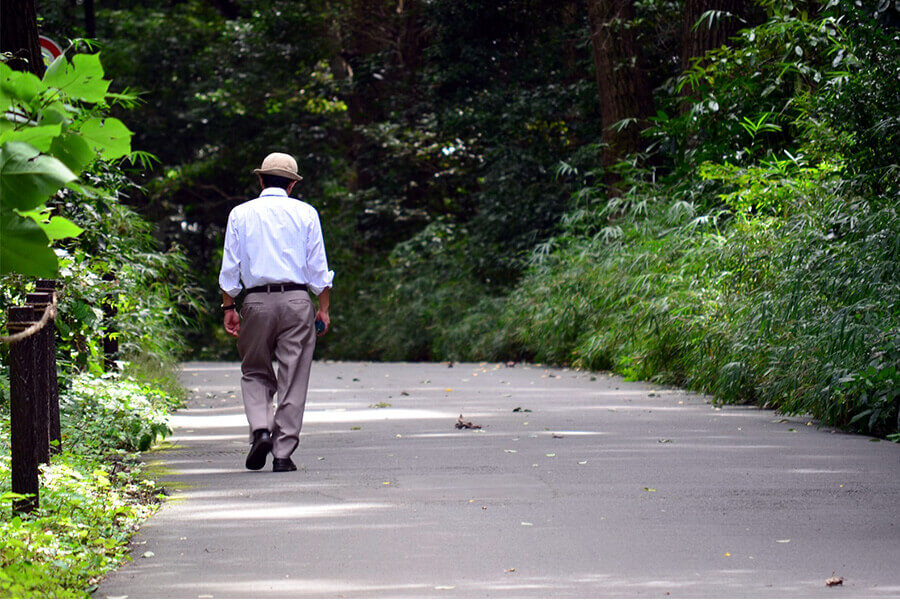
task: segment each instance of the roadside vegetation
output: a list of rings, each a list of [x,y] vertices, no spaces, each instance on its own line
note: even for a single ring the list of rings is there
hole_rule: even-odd
[[[82,596],[125,556],[125,542],[160,494],[136,456],[166,435],[165,415],[183,395],[175,374],[179,358],[235,358],[234,345],[221,328],[216,279],[227,211],[257,193],[251,171],[269,150],[295,153],[305,178],[297,190],[321,212],[335,280],[332,330],[319,346],[323,357],[376,360],[530,360],[595,369],[709,392],[718,402],[751,403],[815,417],[821,424],[900,441],[900,11],[895,2],[787,0],[406,0],[402,2],[206,0],[82,3],[48,0],[40,3],[39,30],[70,48],[43,76],[10,69],[16,58],[5,55],[0,68],[0,259],[0,312],[21,302],[37,276],[59,279],[58,356],[63,418],[63,450],[43,472],[40,513],[15,517],[10,513],[8,417],[0,417],[0,594],[10,596]],[[122,350],[116,374],[104,366],[102,338],[117,335]],[[9,413],[6,347],[0,350],[0,408]],[[117,316],[104,318],[103,305],[112,303]]]
[[[98,40],[118,83],[143,91],[135,140],[161,158],[129,203],[158,224],[160,237],[186,247],[210,307],[214,306],[222,228],[230,208],[256,193],[250,171],[270,149],[294,152],[306,177],[297,188],[322,214],[331,262],[337,273],[332,332],[319,346],[325,357],[394,360],[527,359],[599,369],[709,392],[720,402],[749,402],[816,417],[824,424],[897,439],[900,404],[898,321],[900,65],[898,8],[890,2],[760,0],[544,1],[270,2],[190,0],[173,8],[164,2],[108,3],[94,15]],[[208,357],[235,356],[213,309],[189,340]],[[45,3],[43,30],[62,37],[80,34],[76,10],[63,0]]]
[[[59,284],[57,352],[63,451],[52,455],[50,464],[40,467],[40,509],[30,514],[13,514],[13,501],[19,497],[11,491],[10,426],[10,385],[7,344],[0,346],[0,597],[88,597],[101,577],[127,558],[127,543],[138,526],[154,510],[162,491],[143,469],[139,454],[168,435],[167,413],[181,402],[182,392],[176,378],[176,361],[183,348],[182,333],[192,306],[183,253],[175,247],[163,252],[151,233],[153,227],[122,201],[137,189],[129,178],[151,158],[130,148],[131,133],[110,111],[134,107],[132,95],[109,93],[99,56],[71,51],[41,77],[0,64],[0,148],[2,184],[0,306],[5,333],[6,308],[23,304],[25,294],[34,290],[35,277],[55,278]],[[101,342],[107,334],[119,339],[118,369],[107,368]],[[113,305],[116,317],[104,317],[104,305]]]

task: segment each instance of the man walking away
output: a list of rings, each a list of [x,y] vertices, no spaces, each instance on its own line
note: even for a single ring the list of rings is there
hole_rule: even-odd
[[[318,213],[309,203],[289,197],[296,183],[301,178],[294,158],[281,152],[267,155],[257,173],[263,189],[259,197],[234,207],[228,218],[219,283],[222,292],[225,330],[238,338],[238,348],[242,363],[241,387],[245,411],[251,434],[251,447],[246,459],[246,468],[253,470],[263,469],[270,451],[273,456],[273,472],[297,470],[290,457],[298,446],[316,337],[324,335],[329,330],[329,299],[334,273],[328,269],[322,231]],[[239,315],[234,299],[244,288],[246,293]],[[309,292],[318,296],[318,311],[314,308]],[[277,378],[272,364],[273,357],[278,363]],[[277,410],[272,399],[277,392]]]

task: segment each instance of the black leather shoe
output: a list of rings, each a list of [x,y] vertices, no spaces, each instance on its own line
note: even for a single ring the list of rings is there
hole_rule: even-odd
[[[246,459],[245,465],[247,469],[254,470],[260,470],[265,466],[268,455],[272,448],[271,434],[267,430],[261,429],[255,431],[252,445]]]
[[[289,458],[273,458],[273,472],[281,472],[296,471],[297,468],[293,461]]]

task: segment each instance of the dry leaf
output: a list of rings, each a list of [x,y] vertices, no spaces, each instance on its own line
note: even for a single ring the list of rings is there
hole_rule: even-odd
[[[463,415],[461,413],[455,427],[458,429],[481,429],[481,425],[476,425],[469,421],[464,421]]]
[[[842,585],[844,581],[842,577],[837,577],[833,575],[826,580],[825,584],[829,587],[840,585]]]

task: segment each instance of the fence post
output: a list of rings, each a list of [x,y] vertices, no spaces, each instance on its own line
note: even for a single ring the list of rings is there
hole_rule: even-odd
[[[51,454],[62,452],[61,428],[56,352],[56,333],[55,320],[51,320],[46,326],[47,332],[49,364],[49,436],[51,445],[50,450]],[[56,291],[57,285],[56,280],[37,279],[36,288],[38,292],[46,293],[51,295]]]
[[[35,342],[34,352],[35,370],[34,376],[35,382],[35,413],[36,423],[35,427],[37,446],[36,450],[39,464],[50,464],[50,380],[55,378],[55,370],[51,375],[50,364],[50,341],[47,336],[51,333],[48,322],[46,326],[33,335]],[[26,305],[33,306],[35,319],[39,319],[52,303],[52,295],[44,293],[31,293],[26,295]]]
[[[116,362],[119,352],[119,345],[118,338],[114,335],[116,331],[114,324],[114,320],[117,314],[114,294],[107,295],[102,304],[104,319],[107,329],[103,339],[104,361],[106,370],[117,370]],[[103,281],[112,282],[116,280],[115,273],[107,273],[102,276]]]
[[[35,335],[10,344],[9,352],[10,370],[11,468],[11,485],[13,493],[28,495],[27,499],[13,500],[13,512],[31,512],[39,506],[39,487],[37,442],[35,429],[37,404],[36,399],[36,381],[35,346],[38,342]],[[12,307],[8,309],[8,329],[11,334],[19,333],[35,323],[34,309],[28,305],[24,307]]]

